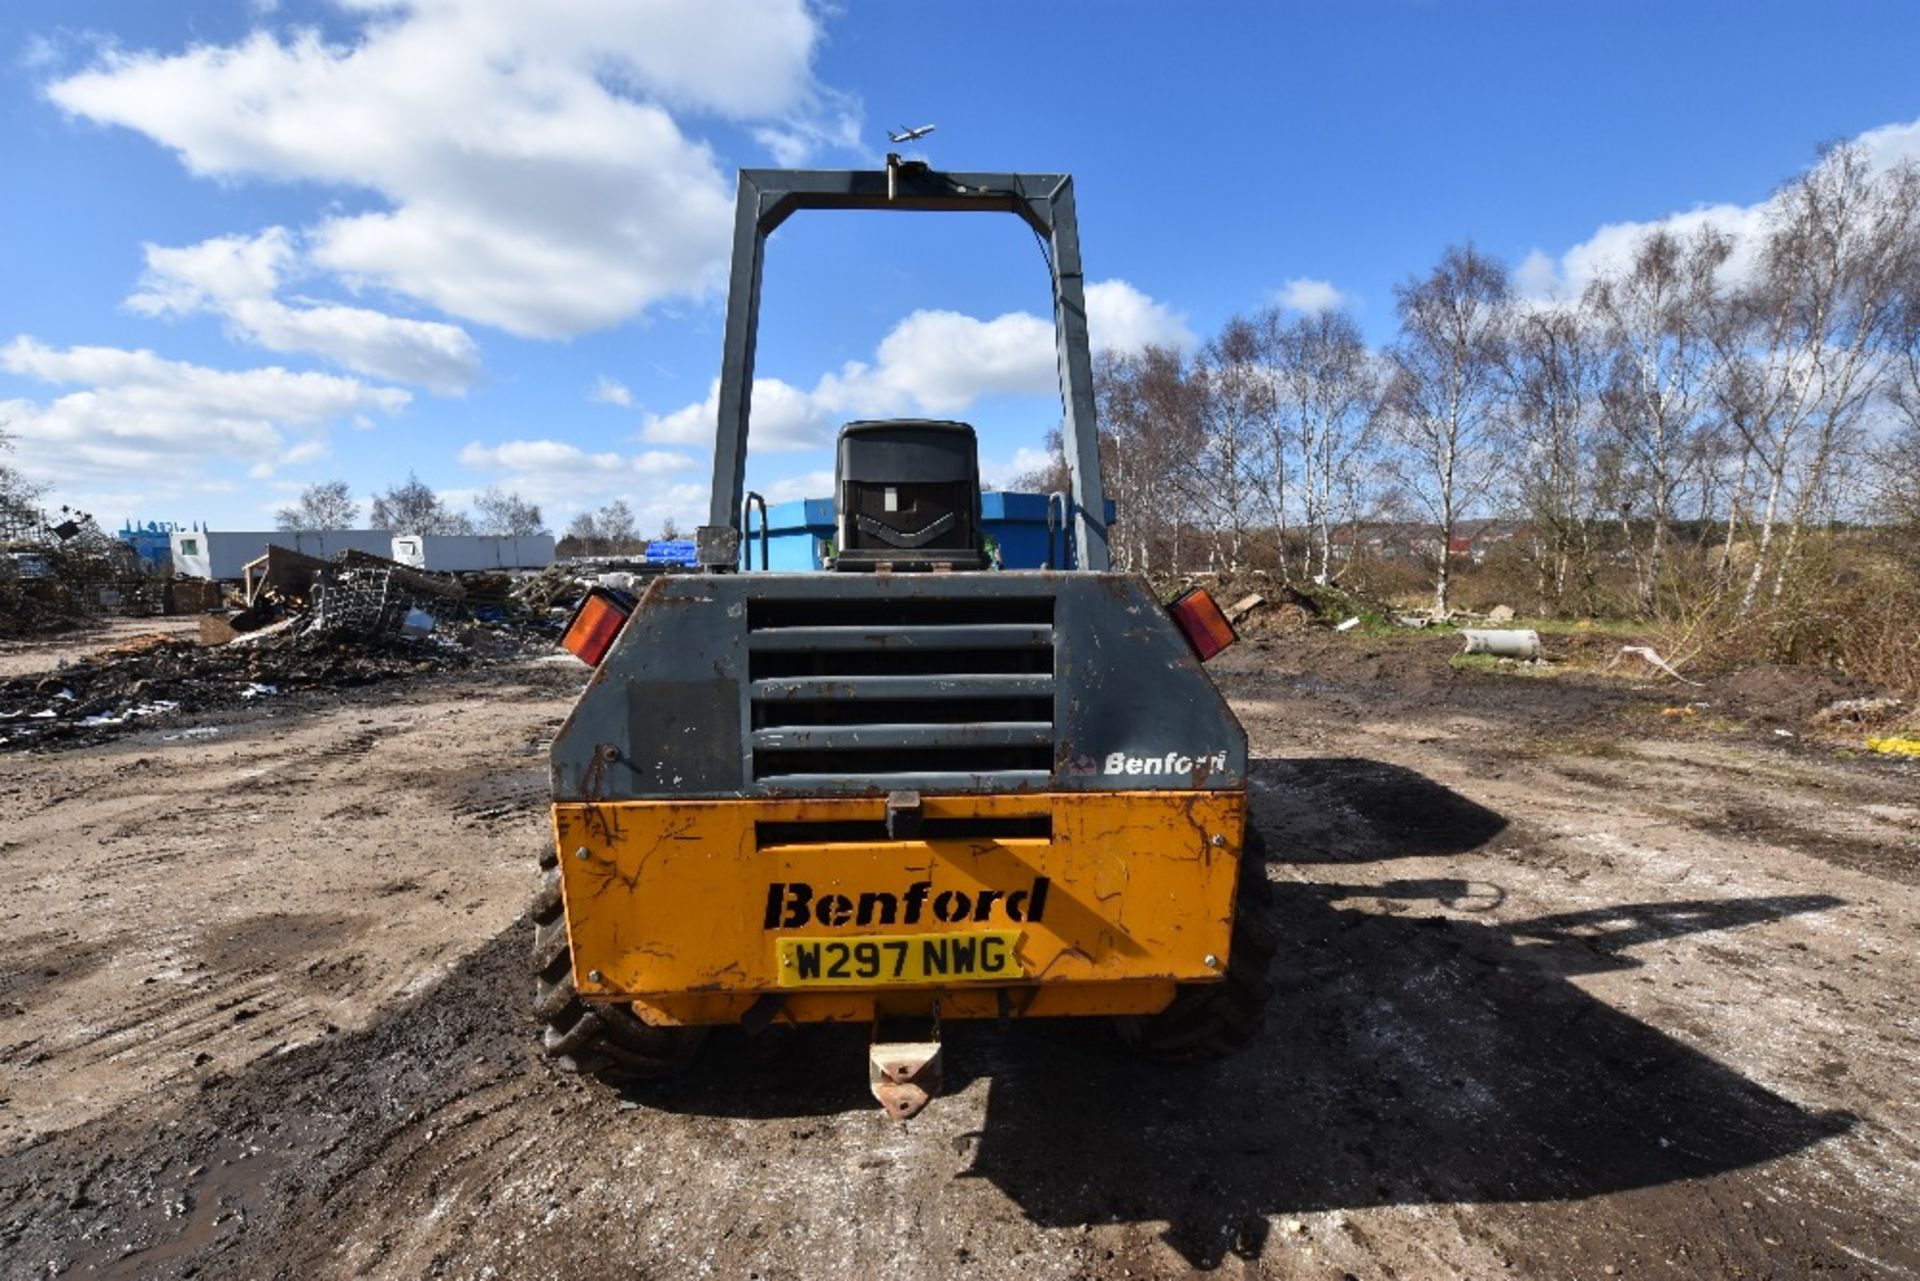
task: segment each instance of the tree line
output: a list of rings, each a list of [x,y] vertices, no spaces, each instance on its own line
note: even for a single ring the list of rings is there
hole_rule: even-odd
[[[410,471],[406,480],[369,497],[367,523],[370,528],[404,534],[528,536],[548,533],[539,506],[498,487],[490,487],[475,498],[471,515],[452,506]],[[276,529],[290,532],[358,527],[361,509],[346,481],[330,480],[305,486],[296,502],[275,512]]]
[[[369,497],[367,523],[371,528],[399,533],[471,535],[528,536],[549,533],[539,506],[510,491],[491,486],[475,498],[471,515],[454,507],[411,472],[405,481]],[[640,555],[651,540],[641,532],[636,516],[625,500],[613,499],[599,508],[576,513],[556,545],[560,556]],[[330,480],[306,486],[295,503],[276,512],[276,528],[289,532],[356,527],[361,509],[346,481]],[[671,518],[659,536],[666,539],[681,537]]]
[[[1122,515],[1112,545],[1118,567],[1145,572],[1265,568],[1327,584],[1367,561],[1395,554],[1423,565],[1436,612],[1450,609],[1457,572],[1493,527],[1526,565],[1542,612],[1649,613],[1707,586],[1749,613],[1783,594],[1819,532],[1847,524],[1912,525],[1920,521],[1920,169],[1910,162],[1877,169],[1859,146],[1836,146],[1770,198],[1753,232],[1652,230],[1571,297],[1547,302],[1518,294],[1508,266],[1470,244],[1449,247],[1431,269],[1395,289],[1396,335],[1375,349],[1344,310],[1294,316],[1273,308],[1231,319],[1193,354],[1160,347],[1103,356],[1095,369],[1105,473]],[[1064,487],[1064,461],[1057,460],[1022,486]]]
[[[588,556],[622,556],[643,554],[651,539],[642,534],[633,511],[624,500],[614,498],[598,509],[579,512],[571,521],[558,546],[561,555]],[[683,537],[675,521],[668,516],[659,535],[659,539],[672,540]]]

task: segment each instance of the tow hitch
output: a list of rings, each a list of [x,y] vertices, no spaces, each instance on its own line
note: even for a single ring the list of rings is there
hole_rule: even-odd
[[[942,1055],[938,1008],[937,1003],[924,1019],[878,1016],[873,1024],[869,1058],[870,1087],[875,1097],[893,1118],[903,1122],[918,1114],[942,1088]]]

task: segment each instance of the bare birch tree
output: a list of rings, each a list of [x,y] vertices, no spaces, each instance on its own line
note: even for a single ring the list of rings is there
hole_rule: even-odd
[[[1240,569],[1244,561],[1246,536],[1253,524],[1253,470],[1258,460],[1258,440],[1272,406],[1271,381],[1262,365],[1259,334],[1254,322],[1236,315],[1202,348],[1193,375],[1200,391],[1199,481],[1204,486],[1203,509],[1213,535],[1214,568]]]
[[[314,483],[305,487],[294,505],[278,509],[275,517],[277,529],[283,531],[315,531],[353,528],[358,519],[359,505],[351,496],[348,484],[343,479]]]
[[[1132,353],[1103,352],[1095,361],[1095,386],[1102,437],[1103,476],[1119,511],[1112,548],[1115,561],[1122,570],[1145,573],[1178,569],[1182,529],[1195,519],[1201,449],[1199,395],[1183,355],[1171,347],[1150,345]],[[1064,486],[1065,466],[1062,454],[1050,474],[1033,473],[1015,480],[1017,487],[1048,490]],[[1061,450],[1057,431],[1049,440],[1056,454]]]
[[[1895,418],[1895,427],[1876,453],[1875,461],[1878,508],[1891,524],[1910,527],[1920,535],[1920,277],[1909,281],[1894,351],[1888,401]],[[1915,549],[1914,559],[1920,563],[1920,548]]]
[[[1920,536],[1920,422],[1902,425],[1875,455],[1879,513],[1891,524],[1909,529]],[[1915,559],[1920,561],[1920,547],[1914,547]]]
[[[1354,515],[1361,459],[1370,446],[1380,379],[1376,364],[1353,319],[1344,312],[1330,310],[1300,317],[1279,327],[1273,341],[1274,450],[1293,459],[1294,489],[1298,496],[1306,541],[1302,568],[1313,581],[1324,584],[1332,580],[1333,528]]]
[[[1500,464],[1495,442],[1502,402],[1501,373],[1510,306],[1506,267],[1469,246],[1450,246],[1429,274],[1395,289],[1400,338],[1386,352],[1390,376],[1386,398],[1386,420],[1405,451],[1403,465],[1407,490],[1438,527],[1438,545],[1434,570],[1434,613],[1444,615],[1449,607],[1455,537],[1461,520],[1488,496]]]
[[[1518,509],[1526,514],[1530,532],[1529,545],[1541,611],[1552,615],[1564,608],[1575,576],[1587,588],[1586,605],[1591,610],[1595,527],[1612,474],[1602,453],[1597,420],[1603,382],[1603,359],[1589,310],[1555,307],[1531,311],[1515,318],[1508,353],[1513,451],[1510,492]]]
[[[406,481],[372,497],[369,510],[369,523],[372,528],[400,533],[471,535],[474,531],[472,521],[467,515],[448,506],[440,496],[410,471]]]
[[[1765,495],[1759,506],[1757,548],[1741,604],[1751,610],[1770,571],[1773,596],[1779,596],[1809,520],[1839,471],[1863,444],[1862,417],[1899,370],[1899,338],[1920,245],[1920,169],[1908,162],[1876,174],[1864,149],[1852,145],[1833,148],[1814,167],[1782,188],[1771,203],[1758,277],[1736,297],[1725,392],[1755,457]]]
[[[1642,609],[1655,607],[1673,522],[1689,475],[1688,463],[1697,456],[1695,437],[1715,407],[1718,349],[1712,337],[1717,304],[1716,274],[1732,252],[1729,238],[1708,228],[1685,240],[1661,229],[1642,239],[1625,271],[1596,278],[1582,300],[1595,317],[1607,349],[1609,381],[1604,401],[1607,423],[1618,444],[1622,470],[1617,515],[1639,563],[1638,592]],[[1634,539],[1636,521],[1645,522],[1644,545]]]
[[[522,498],[517,492],[503,490],[497,486],[490,486],[474,499],[474,507],[478,517],[476,524],[477,532],[490,535],[521,537],[548,533],[538,505]]]

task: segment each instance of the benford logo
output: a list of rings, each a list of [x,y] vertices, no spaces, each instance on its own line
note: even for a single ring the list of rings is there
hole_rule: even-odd
[[[1107,775],[1129,774],[1135,775],[1188,774],[1197,768],[1213,771],[1225,770],[1227,763],[1227,753],[1222,751],[1194,756],[1171,752],[1161,756],[1137,756],[1122,752],[1114,752],[1105,758],[1103,773]]]
[[[997,908],[1006,921],[1039,923],[1043,917],[1051,881],[1046,877],[1036,877],[1029,888],[1011,891],[987,888],[972,892],[950,888],[934,894],[931,881],[915,881],[902,893],[875,891],[819,894],[806,882],[774,882],[768,886],[763,929],[794,929],[813,924],[831,927],[906,924],[918,924],[924,919],[944,923],[989,922]]]

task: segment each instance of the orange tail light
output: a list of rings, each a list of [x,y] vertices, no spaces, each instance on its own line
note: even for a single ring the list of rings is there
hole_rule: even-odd
[[[564,648],[590,666],[598,667],[632,612],[632,601],[620,594],[597,586],[589,591],[567,626],[561,642]]]
[[[1176,597],[1166,608],[1201,661],[1209,660],[1237,640],[1237,634],[1221,608],[1204,588],[1194,587]]]

